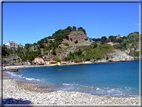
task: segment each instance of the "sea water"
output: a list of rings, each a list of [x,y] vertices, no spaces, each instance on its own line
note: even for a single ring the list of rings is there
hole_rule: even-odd
[[[45,84],[49,87],[43,87],[48,91],[58,91],[56,90],[71,91],[82,92],[95,95],[102,96],[129,96],[138,96],[139,94],[139,61],[134,61],[136,62],[125,62],[113,63],[93,64],[79,65],[61,66],[41,67],[27,68],[21,69],[17,72],[12,72],[11,74],[15,76],[19,76],[20,77],[20,81],[23,81],[40,82]]]

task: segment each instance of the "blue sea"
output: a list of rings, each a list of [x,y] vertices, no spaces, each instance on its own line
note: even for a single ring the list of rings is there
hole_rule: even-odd
[[[46,84],[44,87],[45,90],[50,91],[58,91],[56,90],[71,91],[80,92],[101,96],[121,96],[125,97],[134,96],[138,96],[139,94],[139,61],[134,61],[136,62],[123,62],[111,63],[95,64],[77,65],[61,66],[43,67],[27,68],[21,69],[17,72],[6,72],[12,74],[13,76],[17,76],[21,78],[20,79],[16,79],[14,80],[22,81],[26,81],[42,83]]]

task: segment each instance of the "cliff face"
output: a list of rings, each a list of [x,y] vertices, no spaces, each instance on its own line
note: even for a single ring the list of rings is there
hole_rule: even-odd
[[[73,31],[67,36],[69,36],[69,40],[65,39],[63,39],[62,43],[65,44],[63,43],[68,43],[70,47],[71,46],[89,46],[91,43],[87,36],[85,35],[83,31]],[[79,43],[75,43],[76,39],[78,42]]]
[[[85,32],[82,31],[72,31],[69,35],[70,40],[72,37],[72,41],[79,40],[79,41],[84,40],[88,37],[83,33]]]
[[[131,56],[122,51],[118,51],[120,50],[117,51],[108,55],[110,55],[112,57],[108,60],[113,61],[129,61],[134,60],[134,57]]]
[[[67,56],[71,51],[72,53],[76,51],[76,47],[81,46],[87,46],[91,45],[91,43],[87,36],[85,35],[83,31],[71,31],[69,35],[68,34],[69,38],[70,39],[63,39],[62,43],[58,46],[61,48],[57,48],[56,51],[56,56],[53,56],[60,59],[62,59]],[[79,42],[75,43],[76,39],[78,41]]]
[[[122,51],[118,50],[113,50],[115,51],[109,54],[106,55],[110,58],[106,59],[106,58],[96,61],[97,63],[101,63],[112,62],[121,62],[130,61],[134,61],[135,59],[135,58]]]

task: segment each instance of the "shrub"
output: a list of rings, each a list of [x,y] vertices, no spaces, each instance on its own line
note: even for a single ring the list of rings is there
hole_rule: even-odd
[[[42,63],[38,64],[41,65],[45,65]]]
[[[53,47],[52,54],[55,55],[56,55],[55,49]]]
[[[97,60],[100,60],[102,58],[98,57]]]
[[[3,63],[6,63],[6,60],[3,60]]]
[[[58,58],[55,58],[55,61],[60,62],[62,61]]]
[[[94,48],[98,47],[97,46],[97,43],[94,43],[93,49]]]
[[[69,46],[69,44],[68,43],[64,43],[65,46]]]
[[[78,39],[77,41],[76,39],[75,44],[78,43]]]
[[[69,57],[65,57],[64,59],[65,61],[69,61],[71,59]]]
[[[87,40],[88,40],[88,38],[84,39]]]
[[[110,58],[107,56],[106,59],[107,60]]]

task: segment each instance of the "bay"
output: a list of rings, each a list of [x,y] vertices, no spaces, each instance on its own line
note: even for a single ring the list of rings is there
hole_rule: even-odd
[[[49,91],[56,91],[60,90],[67,91],[71,91],[82,92],[95,95],[102,96],[138,96],[139,94],[139,61],[134,61],[136,62],[124,62],[95,64],[78,65],[62,66],[41,67],[40,67],[19,69],[19,72],[14,72],[10,73],[14,76],[16,76],[20,77],[20,81],[40,82],[45,84],[48,86],[42,87]]]

